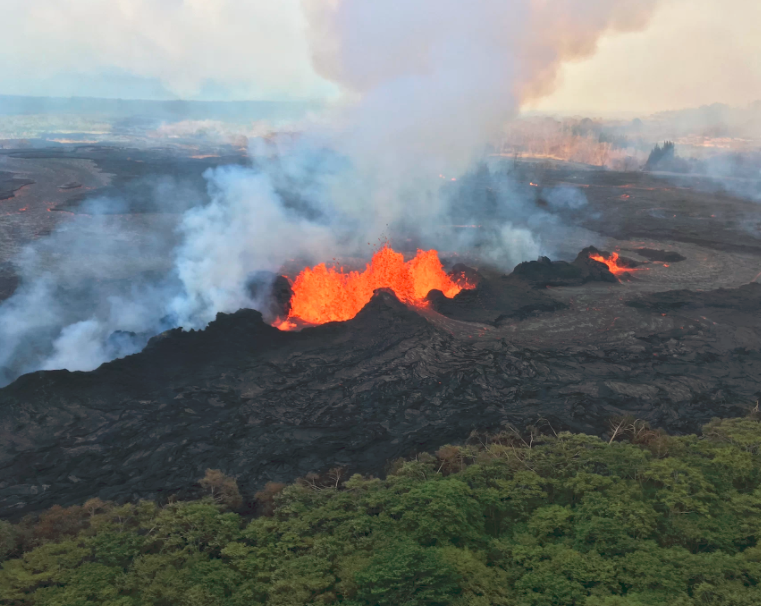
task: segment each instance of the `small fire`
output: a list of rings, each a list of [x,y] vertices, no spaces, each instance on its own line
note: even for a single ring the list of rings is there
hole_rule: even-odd
[[[618,264],[619,254],[613,251],[607,259],[601,255],[597,254],[590,254],[589,258],[607,265],[609,269],[609,271],[615,275],[619,275],[628,272],[636,271],[636,268],[625,267]]]
[[[532,182],[530,182],[529,185],[533,187],[539,187],[539,185]]]
[[[392,289],[399,299],[406,303],[422,307],[426,306],[425,298],[429,292],[436,289],[442,291],[446,297],[452,298],[462,290],[475,287],[466,281],[455,282],[444,271],[436,250],[421,251],[411,260],[405,263],[403,255],[384,245],[374,256],[363,272],[344,273],[343,269],[328,268],[324,263],[311,268],[305,268],[296,278],[292,286],[291,311],[285,320],[276,322],[275,326],[281,330],[291,330],[296,327],[295,319],[311,324],[321,324],[333,321],[346,321],[356,316],[372,297],[374,290],[385,287]]]

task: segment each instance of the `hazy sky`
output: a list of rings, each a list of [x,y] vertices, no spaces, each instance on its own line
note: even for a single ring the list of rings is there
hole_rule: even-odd
[[[0,94],[69,95],[154,99],[160,98],[253,99],[312,98],[327,95],[331,88],[311,68],[305,30],[306,22],[298,0],[0,0],[0,20],[3,29],[0,39]]]
[[[312,71],[300,0],[0,0],[3,30],[0,40],[0,94],[71,95],[135,98],[269,99],[326,97],[335,94],[335,89]],[[761,0],[663,0],[646,31],[604,37],[594,58],[564,66],[558,89],[551,96],[533,104],[532,108],[570,112],[658,111],[718,102],[742,105],[761,97]]]
[[[564,65],[556,92],[533,106],[538,109],[570,112],[591,111],[607,112],[630,111],[655,111],[691,107],[719,102],[742,106],[761,98],[761,0],[664,0],[645,31],[602,38],[595,57],[584,61]]]

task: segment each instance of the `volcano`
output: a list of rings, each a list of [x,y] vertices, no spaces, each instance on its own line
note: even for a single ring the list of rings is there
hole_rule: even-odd
[[[470,285],[451,297],[437,288],[427,293],[425,305],[404,302],[392,288],[378,288],[354,318],[293,331],[278,330],[253,309],[220,315],[203,331],[172,330],[153,338],[143,352],[108,363],[92,372],[45,371],[26,375],[0,391],[0,516],[15,517],[51,506],[79,503],[93,496],[116,501],[193,495],[196,480],[211,466],[235,476],[248,497],[269,481],[291,481],[310,472],[346,465],[352,472],[381,473],[390,460],[465,439],[470,432],[542,424],[550,431],[571,430],[605,435],[611,417],[629,414],[674,432],[692,432],[712,417],[739,414],[760,396],[757,378],[761,367],[761,284],[699,292],[681,289],[667,292],[638,291],[642,282],[621,283],[585,249],[572,264],[544,259],[523,264],[507,276],[458,265],[447,274],[451,281],[467,277]]]

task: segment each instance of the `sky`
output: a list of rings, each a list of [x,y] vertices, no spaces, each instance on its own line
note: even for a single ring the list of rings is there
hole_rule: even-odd
[[[337,97],[337,87],[320,77],[312,67],[305,18],[298,0],[0,0],[0,12],[3,16],[3,35],[0,39],[0,94],[157,99],[248,100],[327,99]],[[761,97],[761,0],[661,0],[648,26],[640,32],[604,35],[593,57],[563,65],[554,93],[525,103],[524,109],[566,113],[656,112],[719,102],[743,106]]]
[[[531,109],[569,113],[595,111],[600,113],[653,112],[694,107],[718,102],[736,106],[744,106],[761,98],[761,0],[668,0],[661,3],[646,29],[639,32],[606,36],[599,43],[597,53],[587,60],[563,65],[555,92],[536,103],[528,104]]]
[[[312,70],[305,30],[307,25],[298,0],[0,0],[3,34],[0,38],[0,94],[156,99],[251,100],[316,99],[336,94],[333,88]]]

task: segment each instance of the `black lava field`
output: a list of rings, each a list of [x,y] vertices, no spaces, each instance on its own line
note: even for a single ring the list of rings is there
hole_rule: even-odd
[[[615,250],[631,262],[631,272],[613,276],[604,264],[589,259],[589,242],[578,242],[567,263],[544,258],[520,265],[508,276],[464,258],[446,269],[469,273],[479,284],[449,300],[436,290],[429,295],[427,308],[406,307],[389,290],[379,290],[355,319],[284,333],[266,323],[258,311],[246,309],[219,316],[205,331],[172,330],[154,337],[143,352],[105,364],[93,372],[43,371],[22,376],[0,392],[0,516],[16,517],[57,504],[70,506],[94,496],[117,501],[192,495],[206,467],[218,468],[236,477],[243,493],[249,497],[268,481],[285,481],[341,465],[353,472],[381,474],[391,460],[466,439],[471,432],[535,426],[547,431],[569,430],[607,435],[613,418],[629,415],[674,433],[693,432],[713,417],[741,415],[761,399],[761,285],[754,281],[761,268],[761,240],[747,230],[743,219],[756,211],[754,205],[724,196],[675,187],[649,176],[558,169],[543,176],[546,181],[573,179],[588,186],[589,212],[565,219],[608,239],[603,255]]]

